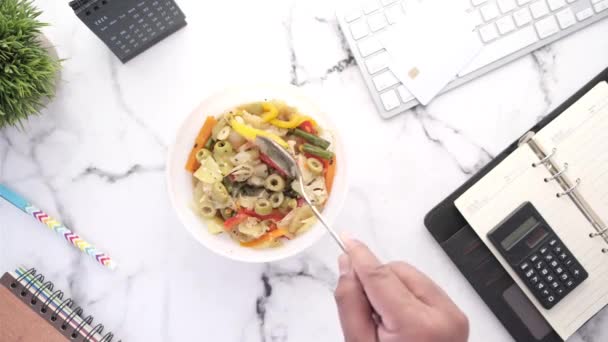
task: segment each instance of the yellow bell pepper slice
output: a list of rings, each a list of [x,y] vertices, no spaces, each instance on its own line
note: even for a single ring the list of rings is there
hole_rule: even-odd
[[[245,124],[241,123],[234,119],[231,119],[230,122],[231,127],[240,135],[246,139],[250,141],[254,141],[257,136],[262,136],[271,139],[276,142],[280,145],[285,148],[290,148],[286,141],[279,136],[275,134],[251,127]]]
[[[271,103],[267,102],[263,102],[262,105],[264,112],[262,116],[262,120],[265,122],[268,122],[277,118],[279,114],[279,112],[277,108]]]
[[[295,114],[287,121],[276,119],[270,121],[270,124],[280,128],[291,129],[296,128],[306,121],[310,121],[313,125],[313,126],[318,127],[318,126],[315,120],[310,117],[297,114]]]

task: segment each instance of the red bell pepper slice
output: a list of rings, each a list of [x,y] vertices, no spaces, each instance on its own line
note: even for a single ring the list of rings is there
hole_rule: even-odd
[[[271,168],[275,170],[283,177],[288,178],[288,173],[277,165],[268,155],[261,153],[260,154],[260,160]]]
[[[250,217],[250,216],[245,213],[241,211],[231,218],[228,219],[224,221],[224,226],[225,230],[230,231]]]
[[[299,128],[308,133],[317,135],[316,134],[316,131],[313,125],[310,121],[305,121],[297,128]]]

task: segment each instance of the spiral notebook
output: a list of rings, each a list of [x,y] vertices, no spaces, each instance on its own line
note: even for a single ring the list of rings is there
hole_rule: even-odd
[[[12,272],[6,273],[0,278],[0,341],[40,342],[63,342],[67,341],[90,342],[110,342],[113,338],[113,333],[103,333],[104,328],[102,324],[93,325],[93,316],[82,317],[83,310],[75,305],[71,299],[65,298],[62,291],[55,289],[52,281],[46,281],[43,275],[37,274],[35,269],[28,269],[21,267]]]
[[[541,313],[563,339],[567,339],[587,321],[608,304],[608,237],[606,224],[608,220],[608,83],[604,81],[593,88],[579,100],[537,133],[529,132],[520,141],[519,147],[490,172],[455,201],[456,207]],[[576,288],[557,306],[550,310],[544,309],[489,240],[487,234],[503,220],[508,214],[525,202],[531,202],[538,210],[560,238],[589,273],[589,278]]]

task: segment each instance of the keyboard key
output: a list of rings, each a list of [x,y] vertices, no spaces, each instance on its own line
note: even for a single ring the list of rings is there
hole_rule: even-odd
[[[489,21],[498,17],[500,13],[498,8],[494,2],[483,5],[480,9],[481,13],[485,21]]]
[[[530,9],[532,13],[533,18],[536,19],[540,18],[544,16],[549,13],[549,9],[546,4],[545,0],[540,0],[535,2],[530,5]]]
[[[468,14],[470,17],[471,23],[473,23],[473,26],[476,27],[480,26],[480,25],[484,24],[483,18],[482,17],[479,11],[475,10],[473,11],[472,11]]]
[[[389,54],[385,51],[383,51],[366,59],[365,63],[369,73],[374,74],[383,69],[387,68],[390,60]]]
[[[414,97],[404,85],[400,85],[397,89],[398,92],[400,97],[401,97],[402,102],[407,102],[413,99],[414,99]]]
[[[488,1],[489,0],[472,0],[473,7],[474,6],[478,6]]]
[[[363,10],[365,14],[369,14],[372,13],[377,10],[380,9],[380,5],[377,0],[368,0],[364,2],[363,6]]]
[[[483,41],[485,42],[489,42],[495,39],[499,36],[498,32],[494,23],[491,23],[478,29]]]
[[[395,90],[390,90],[386,92],[379,95],[382,102],[385,109],[385,110],[389,111],[398,107],[400,104],[399,98]]]
[[[520,27],[523,26],[527,24],[532,21],[532,16],[528,7],[525,7],[513,13],[513,18],[515,18],[515,22],[519,28]]]
[[[360,18],[362,13],[360,9],[354,9],[347,11],[344,17],[345,21],[350,23],[351,22],[355,20]]]
[[[567,5],[566,4],[565,0],[548,0],[548,4],[551,11],[554,11],[563,7]]]
[[[533,27],[531,26],[527,26],[488,44],[487,44],[466,68],[459,72],[459,76],[461,77],[481,68],[512,53],[520,50],[538,41],[538,37]]]
[[[599,2],[594,5],[595,10],[599,13],[600,12],[604,11],[604,10],[608,9],[608,0],[604,0],[604,1]]]
[[[518,5],[522,6],[531,2],[533,0],[517,0]]]
[[[394,24],[399,22],[402,21],[405,16],[405,15],[401,6],[397,4],[389,7],[385,10],[385,14],[390,24]]]
[[[508,33],[514,30],[515,28],[515,24],[512,19],[510,15],[509,15],[499,19],[496,23],[497,28],[498,26],[498,31],[503,35]]]
[[[384,48],[382,44],[377,38],[373,37],[369,37],[359,41],[358,46],[360,52],[363,57],[366,57]]]
[[[585,20],[589,18],[593,15],[593,11],[591,8],[587,8],[585,9],[580,11],[576,13],[576,18],[580,21],[581,21]]]
[[[382,29],[388,25],[387,19],[383,13],[376,13],[371,15],[366,19],[368,19],[368,23],[372,32],[374,32],[378,31]]]
[[[363,18],[352,23],[350,27],[351,33],[354,39],[358,40],[368,35],[369,33],[369,28],[367,24],[364,20]]]
[[[515,2],[515,0],[498,0],[498,5],[502,13],[507,13],[515,9],[517,6]]]
[[[389,70],[387,70],[376,76],[373,79],[374,84],[377,90],[380,92],[398,83],[400,83],[399,82],[392,72]]]
[[[381,2],[384,6],[389,5],[395,2],[400,1],[398,0],[381,0]]]

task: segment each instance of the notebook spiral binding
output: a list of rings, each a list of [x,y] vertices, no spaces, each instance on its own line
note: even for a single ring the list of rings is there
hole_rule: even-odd
[[[577,178],[573,184],[567,176],[568,163],[564,164],[563,168],[560,169],[554,161],[553,156],[557,153],[557,149],[553,148],[550,153],[546,153],[540,145],[533,139],[535,134],[534,132],[527,132],[519,141],[519,146],[527,144],[539,158],[538,162],[531,164],[534,168],[543,165],[550,171],[551,175],[543,180],[546,182],[556,181],[562,187],[563,191],[556,194],[556,198],[569,197],[592,225],[596,231],[589,234],[589,238],[602,237],[608,245],[608,226],[602,224],[600,219],[582,197],[576,190],[581,183],[581,179]],[[602,253],[608,254],[608,248],[602,248]]]
[[[28,302],[39,314],[43,318],[47,319],[52,323],[56,323],[60,317],[59,314],[62,310],[69,309],[69,314],[63,320],[60,327],[64,335],[71,330],[71,332],[68,336],[72,339],[76,339],[84,333],[83,329],[87,326],[91,327],[94,317],[90,315],[83,319],[76,328],[72,329],[68,329],[71,322],[77,317],[81,317],[83,310],[80,306],[73,309],[74,302],[71,298],[63,299],[64,294],[60,289],[53,292],[54,284],[50,281],[44,282],[45,278],[42,274],[38,273],[35,268],[30,268],[11,283],[9,288],[24,299],[31,295],[31,297]],[[85,342],[95,342],[94,337],[96,334],[103,335],[104,326],[101,324],[97,324],[95,327],[91,328],[82,341]],[[50,305],[56,298],[62,302],[48,317]],[[108,332],[97,342],[111,342],[114,336],[112,332]],[[46,289],[53,294],[43,301],[41,294]],[[33,293],[29,290],[33,285],[37,285],[38,289]],[[24,285],[21,283],[29,276],[33,277]]]

